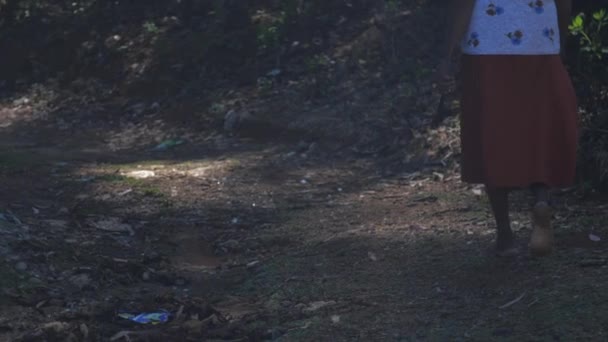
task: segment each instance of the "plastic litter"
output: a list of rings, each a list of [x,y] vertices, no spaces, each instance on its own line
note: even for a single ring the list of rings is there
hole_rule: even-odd
[[[170,315],[166,310],[161,310],[157,312],[135,314],[127,313],[121,313],[117,316],[124,319],[127,319],[140,324],[150,324],[154,325],[168,322]]]

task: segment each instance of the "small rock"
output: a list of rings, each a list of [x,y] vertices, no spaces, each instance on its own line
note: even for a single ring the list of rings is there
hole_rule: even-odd
[[[230,250],[235,250],[239,248],[240,244],[237,240],[232,239],[224,242],[220,244],[221,246]]]
[[[20,261],[15,265],[15,269],[18,271],[23,271],[27,270],[28,266],[26,262]]]
[[[145,271],[142,275],[142,279],[145,281],[149,281],[150,279],[150,273],[146,271],[146,273]]]
[[[90,284],[92,280],[88,274],[82,273],[83,274],[78,274],[71,277],[70,277],[69,281],[80,289],[82,289],[86,287]]]
[[[51,322],[43,325],[42,326],[42,330],[49,332],[52,332],[56,334],[59,334],[63,332],[69,328],[69,324],[64,322]]]

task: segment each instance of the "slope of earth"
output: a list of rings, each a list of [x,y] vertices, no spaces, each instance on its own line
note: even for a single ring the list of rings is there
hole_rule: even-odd
[[[606,256],[603,237],[607,237],[605,206],[582,198],[576,192],[558,194],[558,253],[546,259],[531,259],[524,255],[511,260],[497,260],[488,251],[494,235],[489,209],[479,190],[461,184],[455,174],[427,168],[386,176],[376,159],[328,154],[319,148],[297,154],[298,144],[258,143],[237,138],[217,137],[214,146],[194,145],[165,152],[131,154],[126,161],[108,151],[64,150],[18,145],[3,145],[2,194],[2,293],[1,334],[5,340],[41,341],[46,340],[234,340],[335,341],[370,340],[482,340],[499,339],[549,340],[604,339],[606,322],[603,313]],[[121,312],[140,313],[166,309],[172,315],[169,323],[151,326],[139,325],[118,317]],[[514,224],[523,245],[529,233],[526,196],[517,194]]]

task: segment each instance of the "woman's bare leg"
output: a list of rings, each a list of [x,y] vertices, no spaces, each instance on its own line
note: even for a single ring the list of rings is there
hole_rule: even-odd
[[[497,188],[486,186],[486,189],[496,222],[497,228],[497,234],[496,247],[498,255],[509,253],[514,247],[514,236],[511,227],[509,215],[509,204],[508,200],[509,190],[505,188]]]
[[[553,228],[551,223],[552,217],[552,212],[549,203],[549,187],[543,184],[535,184],[531,187],[535,197],[535,204],[532,211],[532,219],[533,229],[529,245],[531,253],[537,256],[542,256],[550,254],[553,250],[554,238]]]

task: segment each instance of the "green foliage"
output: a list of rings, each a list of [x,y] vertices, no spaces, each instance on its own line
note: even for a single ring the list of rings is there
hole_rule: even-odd
[[[268,16],[257,25],[257,37],[258,47],[262,53],[278,49],[284,38],[285,30],[285,12],[282,12],[277,15]]]
[[[580,49],[586,57],[592,61],[595,60],[602,60],[606,54],[608,56],[608,14],[605,8],[591,14],[590,18],[584,13],[579,14],[573,19],[569,29],[572,35],[579,37]]]
[[[144,21],[143,27],[146,32],[150,34],[158,34],[160,31],[159,27],[153,22],[151,21],[146,21],[145,23]]]
[[[572,73],[579,95],[579,101],[582,112],[582,122],[583,134],[580,147],[581,169],[585,181],[599,186],[608,184],[608,71],[605,65],[605,60],[608,55],[608,10],[595,8],[575,16],[569,26],[570,33],[579,43],[574,55],[575,59],[572,65]]]

